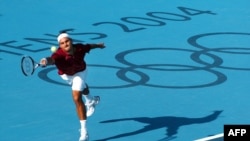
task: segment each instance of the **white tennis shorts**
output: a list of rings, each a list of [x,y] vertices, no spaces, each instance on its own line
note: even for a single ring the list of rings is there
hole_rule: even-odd
[[[60,75],[62,79],[66,81],[68,84],[72,86],[72,90],[78,91],[82,91],[85,87],[86,89],[86,81],[85,83],[87,73],[87,69],[84,69],[86,70],[77,73],[73,75],[68,75],[66,74]]]

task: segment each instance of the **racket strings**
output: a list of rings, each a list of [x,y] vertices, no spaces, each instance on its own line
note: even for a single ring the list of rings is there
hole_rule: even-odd
[[[32,75],[32,74],[34,70],[34,64],[33,60],[29,57],[24,57],[22,60],[22,70],[24,74],[28,76],[28,75]]]
[[[31,72],[32,71],[31,67],[31,63],[30,60],[26,59],[24,60],[24,64],[23,64],[26,72]]]

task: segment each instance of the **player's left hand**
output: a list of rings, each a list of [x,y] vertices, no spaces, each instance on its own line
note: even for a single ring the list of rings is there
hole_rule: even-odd
[[[103,43],[98,43],[98,45],[97,43],[98,47],[103,48],[105,48],[105,44]]]

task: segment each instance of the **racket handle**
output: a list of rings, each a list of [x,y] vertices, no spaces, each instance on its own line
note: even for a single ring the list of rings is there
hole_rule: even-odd
[[[37,63],[36,63],[34,67],[35,69],[39,67],[40,66],[42,65]]]

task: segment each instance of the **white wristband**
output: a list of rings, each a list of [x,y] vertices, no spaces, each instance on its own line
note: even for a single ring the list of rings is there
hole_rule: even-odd
[[[41,65],[43,66],[47,66],[48,62],[47,58],[42,58],[41,61]],[[44,62],[45,62],[45,63],[44,64]]]

